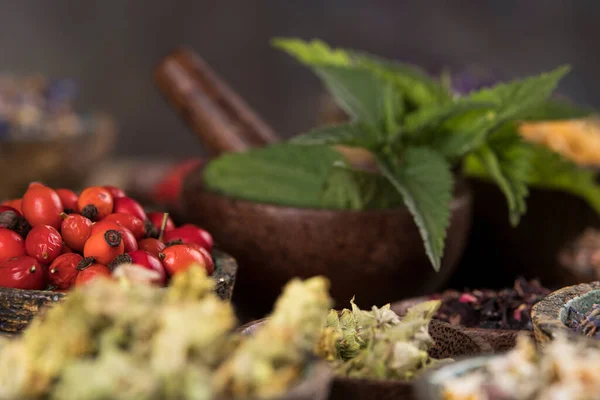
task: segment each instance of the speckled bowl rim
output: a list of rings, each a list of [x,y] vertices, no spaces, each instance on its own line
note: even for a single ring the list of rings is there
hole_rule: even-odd
[[[489,341],[489,337],[496,335],[501,336],[509,336],[513,337],[515,341],[518,336],[525,335],[533,337],[533,330],[514,329],[499,329],[491,328],[471,327],[467,327],[460,325],[451,325],[459,328],[463,331],[479,336],[484,340]],[[394,308],[404,303],[412,303],[416,304],[420,302],[428,301],[433,299],[426,296],[417,296],[397,301],[391,304],[391,309],[397,312]]]
[[[565,287],[551,293],[535,305],[532,309],[531,316],[535,337],[537,342],[542,345],[553,339],[558,332],[571,336],[577,334],[563,322],[562,315],[563,310],[571,301],[584,295],[592,291],[600,290],[600,281],[594,281],[596,282],[586,283]]]

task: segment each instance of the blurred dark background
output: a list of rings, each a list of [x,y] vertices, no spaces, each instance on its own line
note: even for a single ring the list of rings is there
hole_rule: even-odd
[[[151,80],[152,68],[159,59],[177,45],[187,44],[199,52],[280,134],[288,136],[314,126],[321,87],[311,73],[286,56],[270,48],[269,39],[274,36],[319,37],[333,45],[356,48],[433,68],[445,65],[456,68],[474,64],[491,68],[508,77],[532,74],[566,63],[573,65],[573,72],[564,80],[561,91],[583,104],[600,106],[599,83],[595,76],[600,67],[600,54],[597,50],[597,39],[600,35],[600,2],[592,0],[567,1],[553,0],[486,0],[422,1],[310,0],[296,1],[274,0],[106,0],[101,2],[58,0],[3,1],[0,10],[0,71],[39,72],[55,77],[72,77],[80,82],[82,110],[98,109],[110,112],[118,121],[121,131],[117,153],[123,155],[190,156],[203,152],[200,144],[160,97]]]

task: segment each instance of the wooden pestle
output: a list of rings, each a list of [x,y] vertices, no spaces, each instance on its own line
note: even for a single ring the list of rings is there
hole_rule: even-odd
[[[155,69],[154,74],[155,83],[169,102],[174,106],[202,141],[212,156],[225,152],[241,152],[253,147],[259,147],[278,142],[279,139],[270,126],[266,123],[245,103],[243,99],[222,80],[199,55],[189,48],[178,48],[162,60]]]
[[[179,112],[195,133],[202,141],[211,155],[215,156],[224,152],[242,152],[254,147],[260,147],[279,142],[279,138],[268,124],[264,122],[252,108],[214,72],[202,58],[191,49],[181,47],[172,52],[157,65],[154,72],[155,83],[167,99]],[[365,149],[342,146],[334,146],[354,167],[369,170],[377,170],[372,154]]]

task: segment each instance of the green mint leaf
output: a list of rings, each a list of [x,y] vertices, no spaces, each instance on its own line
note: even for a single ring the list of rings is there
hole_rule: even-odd
[[[251,201],[268,203],[280,205],[310,208],[320,208],[322,203],[321,197],[323,188],[328,178],[333,165],[344,162],[343,156],[328,146],[300,146],[284,143],[242,153],[232,153],[223,155],[211,161],[206,167],[204,173],[204,184],[208,190]]]
[[[388,209],[402,207],[404,204],[402,197],[384,176],[380,174],[370,172],[351,168],[343,164],[338,164],[333,168],[324,188],[322,196],[322,206],[326,208],[362,210],[373,209]]]
[[[310,41],[306,41],[295,38],[274,38],[271,42],[272,46],[287,53],[302,63],[309,66],[349,66],[352,64],[351,55],[344,50],[340,49],[333,49],[322,41],[315,39]]]
[[[569,67],[560,67],[551,72],[528,78],[497,85],[491,88],[473,92],[457,102],[472,102],[477,101],[494,103],[494,107],[490,110],[472,111],[451,120],[445,126],[449,130],[439,148],[444,154],[450,157],[461,157],[470,151],[483,145],[487,137],[506,123],[512,120],[528,118],[529,114],[541,106],[553,92],[561,79],[568,71]]]
[[[348,54],[352,56],[353,62],[372,71],[382,78],[391,83],[403,96],[412,108],[417,108],[437,104],[445,103],[451,101],[451,95],[441,83],[417,67],[411,65],[391,61],[365,53],[352,51],[347,51]]]
[[[404,122],[403,128],[406,134],[415,134],[427,129],[435,128],[447,120],[468,111],[475,110],[489,109],[495,105],[490,102],[476,100],[474,101],[463,101],[439,105],[435,105],[424,107],[406,115]]]
[[[481,175],[481,171],[497,183],[507,199],[511,224],[516,227],[526,211],[526,198],[528,194],[528,186],[527,181],[530,168],[532,154],[531,147],[523,141],[516,131],[514,125],[510,125],[493,135],[490,139],[489,143],[481,147],[467,157],[465,164],[467,174],[475,176]]]
[[[406,206],[412,214],[419,229],[425,245],[426,252],[435,270],[439,271],[444,248],[446,233],[450,220],[450,206],[452,198],[453,179],[449,164],[443,156],[431,148],[407,148],[403,154],[402,161],[399,165],[395,158],[382,154],[377,155],[378,164],[383,174],[403,197]]]
[[[290,139],[288,143],[299,145],[344,145],[352,147],[361,147],[370,149],[374,149],[380,145],[380,139],[372,133],[369,127],[357,122],[343,124],[333,125],[319,127]]]
[[[528,182],[532,187],[536,187],[562,191],[584,199],[599,215],[600,213],[600,185],[596,182],[597,173],[592,170],[583,168],[568,160],[556,153],[540,145],[533,145],[533,154],[530,172],[528,178]]]
[[[339,106],[350,116],[354,119],[365,123],[379,130],[386,127],[382,125],[387,118],[391,118],[396,121],[399,117],[399,110],[393,109],[390,114],[385,107],[391,102],[393,108],[397,108],[399,103],[398,98],[394,98],[394,93],[386,82],[376,76],[368,70],[336,66],[321,66],[314,68],[316,73],[320,78]]]
[[[553,120],[570,119],[588,117],[596,112],[592,109],[591,109],[575,105],[565,100],[555,99],[549,99],[533,109],[528,115],[527,120],[535,121],[538,120]]]

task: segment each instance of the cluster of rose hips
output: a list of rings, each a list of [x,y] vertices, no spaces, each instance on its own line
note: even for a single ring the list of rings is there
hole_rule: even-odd
[[[84,189],[79,195],[68,189],[54,189],[36,182],[30,184],[22,198],[4,202],[0,207],[0,286],[21,289],[66,291],[74,285],[82,285],[99,276],[110,277],[112,270],[121,264],[136,264],[153,271],[156,278],[152,283],[161,286],[167,285],[169,277],[196,263],[204,266],[208,274],[212,274],[215,265],[211,256],[213,240],[209,232],[188,223],[177,228],[166,213],[154,212],[146,213],[141,205],[129,197],[119,188],[94,186]]]

